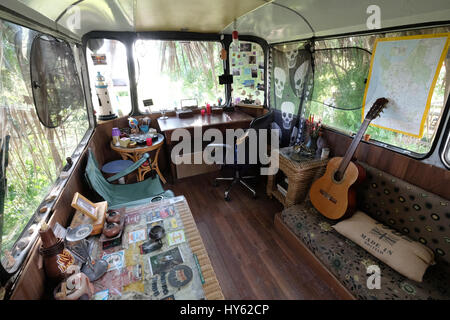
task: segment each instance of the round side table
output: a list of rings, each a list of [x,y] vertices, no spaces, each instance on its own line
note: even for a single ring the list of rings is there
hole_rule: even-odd
[[[138,168],[138,181],[143,181],[147,173],[155,170],[164,184],[166,183],[166,181],[159,169],[158,163],[158,159],[159,153],[164,142],[164,136],[159,133],[157,134],[158,138],[157,141],[153,142],[152,146],[146,146],[148,145],[141,146],[137,146],[133,148],[126,148],[114,145],[111,140],[110,145],[112,149],[118,152],[121,156],[123,160],[131,159],[134,163],[139,160],[142,156],[142,154],[153,151],[157,151],[152,162],[149,158],[151,164],[146,166],[143,165]]]

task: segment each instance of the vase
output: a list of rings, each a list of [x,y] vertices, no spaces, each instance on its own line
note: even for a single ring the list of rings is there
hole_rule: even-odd
[[[316,152],[316,157],[321,157],[322,150],[323,148],[327,148],[328,146],[327,140],[324,138],[322,134],[320,134],[316,142],[317,149]]]
[[[315,152],[317,148],[317,137],[310,136],[308,141],[306,145],[306,146],[312,153],[316,153]]]

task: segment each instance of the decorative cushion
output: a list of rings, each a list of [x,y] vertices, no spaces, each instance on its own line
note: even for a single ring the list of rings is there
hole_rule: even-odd
[[[443,267],[442,262],[428,268],[421,283],[410,280],[397,272],[390,267],[373,256],[350,240],[341,235],[331,227],[336,222],[326,218],[316,211],[309,201],[308,202],[290,207],[282,211],[281,218],[288,227],[298,238],[324,265],[357,299],[406,300],[450,299],[450,275]],[[367,266],[376,264],[380,267],[381,275],[381,289],[368,289],[367,284]]]
[[[412,239],[418,241],[433,250],[435,254],[435,259],[438,264],[442,264],[447,267],[447,272],[450,272],[450,201],[436,195],[370,166],[361,162],[357,162],[366,168],[367,178],[362,185],[358,186],[357,194],[358,204],[358,208],[376,220],[393,228]]]
[[[412,240],[398,232],[382,224],[371,218],[361,211],[357,211],[352,217],[344,220],[332,226],[336,231],[357,244],[371,254],[387,264],[401,274],[414,281],[421,282],[426,269],[431,265],[435,264],[433,251],[420,243]]]

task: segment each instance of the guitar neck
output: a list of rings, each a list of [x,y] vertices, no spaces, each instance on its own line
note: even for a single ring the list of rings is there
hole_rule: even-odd
[[[338,170],[342,178],[346,169],[347,169],[348,165],[352,158],[357,148],[371,121],[371,120],[366,118],[363,122],[358,132],[355,136],[350,146],[347,150],[339,167]]]

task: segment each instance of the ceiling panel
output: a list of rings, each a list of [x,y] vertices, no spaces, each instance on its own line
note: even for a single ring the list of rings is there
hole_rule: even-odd
[[[85,0],[76,6],[68,10],[64,16],[57,22],[62,26],[80,36],[81,36],[90,31],[134,31],[133,6],[133,0]]]
[[[307,38],[312,36],[311,30],[299,15],[293,14],[290,10],[277,5],[285,6],[296,11],[308,21],[315,31],[315,36],[323,36],[368,30],[366,23],[369,16],[366,9],[371,5],[378,5],[380,9],[381,28],[384,28],[438,21],[446,21],[450,15],[450,0],[444,0],[361,0],[300,0],[276,0],[271,4],[251,12],[238,20],[238,31],[242,34],[250,34],[262,37],[271,43]],[[233,30],[230,24],[223,32],[228,33]]]
[[[146,1],[142,0],[137,2],[136,13],[136,31],[184,31],[208,33],[219,33],[229,24],[235,19],[271,1],[263,0],[217,0],[213,1],[209,0],[169,0],[158,0]]]
[[[17,0],[20,2],[37,11],[51,20],[55,21],[60,14],[62,12],[73,3],[76,1],[74,0],[59,0],[55,1],[41,0]]]

